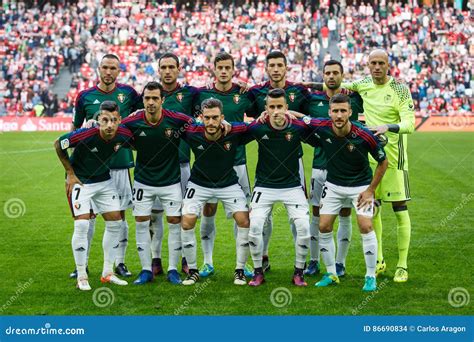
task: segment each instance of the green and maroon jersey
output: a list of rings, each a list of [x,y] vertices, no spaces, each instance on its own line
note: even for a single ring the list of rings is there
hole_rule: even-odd
[[[225,92],[220,91],[215,88],[211,89],[201,88],[199,90],[199,105],[206,99],[211,98],[215,98],[219,100],[223,103],[223,113],[226,121],[231,122],[244,122],[244,114],[248,112],[252,104],[247,93],[240,94],[240,86],[234,83],[229,90]],[[236,159],[235,160],[234,165],[241,165],[246,163],[246,153],[244,144],[237,147]]]
[[[372,180],[372,170],[369,164],[369,154],[378,162],[383,161],[386,157],[385,151],[376,137],[366,128],[361,124],[357,122],[350,122],[352,123],[350,132],[344,137],[340,137],[335,134],[332,127],[332,121],[329,119],[311,119],[305,116],[304,121],[308,126],[308,135],[306,141],[314,146],[316,144],[322,147],[326,155],[331,156],[327,162],[327,181],[336,185],[351,187],[361,186],[370,184]]]
[[[97,86],[83,90],[78,95],[75,102],[73,121],[73,127],[80,128],[85,121],[92,119],[96,120],[100,111],[99,109],[102,102],[107,101],[113,101],[117,103],[120,109],[120,114],[122,118],[126,118],[131,113],[139,109],[143,108],[143,104],[142,97],[137,93],[133,87],[126,85],[117,83],[115,88],[108,92],[104,92]],[[109,165],[111,169],[121,169],[133,167],[133,153],[128,149],[121,149],[112,159]]]
[[[161,119],[155,124],[150,123],[147,119],[144,110],[138,112],[134,115],[123,120],[121,123],[132,131],[134,138],[134,146],[137,151],[136,164],[134,174],[134,179],[143,184],[156,187],[161,187],[171,185],[180,182],[179,152],[178,150],[180,138],[184,131],[186,126],[192,124],[193,119],[185,114],[163,109]]]
[[[198,89],[192,86],[187,85],[181,86],[179,83],[176,88],[170,92],[164,91],[163,93],[164,101],[162,105],[163,108],[169,110],[177,112],[183,113],[191,117],[195,117],[200,108],[197,96],[198,96]],[[183,139],[180,143],[179,151],[179,155],[180,163],[190,163],[190,151],[189,147]]]
[[[309,113],[311,117],[316,118],[329,118],[329,102],[330,98],[328,97],[326,92],[318,91],[311,94],[311,100],[309,109]],[[347,95],[350,97],[352,112],[350,119],[352,121],[358,121],[359,114],[363,114],[363,101],[359,94],[342,88],[340,92]],[[327,159],[323,149],[319,146],[315,146],[314,152],[313,165],[312,167],[316,169],[326,169]]]
[[[248,134],[252,135],[258,142],[258,159],[256,171],[256,179],[255,186],[271,188],[288,188],[301,186],[301,181],[299,173],[299,152],[301,149],[301,140],[306,136],[307,128],[303,122],[299,120],[293,120],[289,126],[281,130],[278,130],[272,127],[267,119],[267,123],[252,122],[248,127]]]
[[[254,139],[247,135],[247,125],[244,123],[232,123],[232,129],[226,136],[222,135],[217,141],[209,141],[205,135],[205,129],[203,125],[193,125],[187,128],[182,137],[187,141],[195,156],[195,160],[191,172],[190,181],[201,186],[211,188],[221,188],[230,186],[238,183],[238,178],[234,168],[235,157],[238,152],[238,147]]]
[[[114,138],[107,141],[102,138],[98,127],[79,129],[62,135],[59,139],[59,144],[62,150],[66,150],[69,148],[75,148],[70,158],[71,165],[76,175],[82,183],[86,184],[104,181],[110,179],[110,171],[109,167],[111,158],[120,151],[122,146],[129,147],[133,140],[133,135],[131,131],[120,124]]]

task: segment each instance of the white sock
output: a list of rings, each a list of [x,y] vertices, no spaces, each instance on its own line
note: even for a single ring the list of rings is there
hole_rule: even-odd
[[[295,241],[295,253],[296,251],[295,266],[297,268],[304,269],[304,267],[309,248],[310,239],[309,228],[309,218],[298,218],[293,220],[293,224],[295,227],[297,235]]]
[[[125,257],[128,244],[128,237],[129,229],[128,224],[126,220],[123,220],[121,225],[121,229],[119,237],[119,246],[116,252],[116,259],[115,264],[118,265],[125,262]]]
[[[375,232],[371,231],[370,233],[365,234],[361,234],[365,261],[366,263],[366,276],[375,277],[375,273],[377,257],[377,241]]]
[[[102,276],[104,277],[108,275],[113,272],[113,266],[116,259],[116,254],[120,244],[119,240],[123,225],[122,224],[122,219],[117,221],[105,221],[105,232],[104,232],[102,244],[104,256],[104,260]]]
[[[327,272],[336,275],[335,260],[335,246],[333,234],[332,232],[324,233],[319,232],[319,246],[321,254],[322,259],[326,267]]]
[[[151,241],[151,248],[152,258],[161,258],[162,250],[162,242],[164,233],[163,216],[163,212],[158,213],[151,213],[151,222],[150,229],[153,233]]]
[[[95,229],[96,219],[94,218],[88,220],[87,242],[88,243],[87,254],[87,260],[86,265],[88,264],[89,256],[91,248],[91,245],[95,231]]]
[[[136,222],[136,243],[139,256],[142,268],[142,270],[146,270],[151,271],[151,253],[150,251],[151,239],[149,231],[150,220],[142,222]]]
[[[339,216],[339,225],[337,235],[337,239],[338,243],[337,246],[337,250],[336,263],[340,263],[345,265],[347,255],[349,250],[352,234],[352,227],[351,216],[345,217]]]
[[[169,256],[169,260],[168,271],[173,270],[177,270],[178,263],[179,263],[182,252],[181,235],[181,224],[173,224],[169,223],[168,225],[169,229],[168,242]]]
[[[204,263],[213,266],[213,250],[214,246],[216,229],[215,224],[215,215],[208,217],[202,215],[201,219],[200,228],[200,232],[202,248],[204,259]]]
[[[249,241],[249,247],[252,258],[254,264],[254,268],[262,268],[263,242],[263,238],[262,233],[266,218],[257,217],[255,218],[251,218],[250,222]]]
[[[236,252],[237,258],[236,269],[244,269],[245,265],[246,264],[249,252],[249,230],[251,229],[247,228],[237,227],[237,234],[236,245],[237,247]]]
[[[272,213],[270,213],[268,217],[266,219],[263,226],[263,247],[262,245],[263,251],[263,255],[268,255],[268,252],[269,244],[272,233],[273,226]]]
[[[310,259],[319,262],[319,257],[320,253],[319,248],[319,216],[317,216],[313,215],[313,216],[310,223],[310,236],[311,234],[310,241]]]
[[[72,248],[75,261],[76,267],[78,274],[78,278],[87,277],[86,268],[87,262],[88,240],[87,241],[89,225],[89,220],[74,220],[74,232],[72,238]]]
[[[186,230],[181,228],[181,238],[184,256],[190,269],[197,269],[197,256],[196,258],[197,250],[197,242],[195,234],[195,228]]]

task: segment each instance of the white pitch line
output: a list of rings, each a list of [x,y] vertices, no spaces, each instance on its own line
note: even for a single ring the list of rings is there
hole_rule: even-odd
[[[55,150],[52,148],[41,148],[43,149],[38,149],[20,150],[14,151],[0,152],[0,155],[19,154],[30,153],[36,152],[51,151]]]

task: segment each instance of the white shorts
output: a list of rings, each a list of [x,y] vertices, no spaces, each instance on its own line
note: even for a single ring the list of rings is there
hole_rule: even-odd
[[[190,164],[188,163],[182,163],[180,164],[181,182],[181,190],[183,195],[185,191],[187,183],[188,183],[190,176]],[[152,209],[155,210],[162,211],[163,207],[159,199],[157,198],[153,204],[153,205]]]
[[[237,165],[233,167],[237,175],[238,179],[238,183],[242,189],[248,201],[250,200],[251,193],[250,188],[250,183],[246,164],[241,164],[243,165]],[[207,203],[212,204],[217,204],[218,200],[215,198],[208,200]]]
[[[303,160],[302,158],[299,158],[299,170],[300,182],[303,187],[303,190],[305,194],[305,197],[307,197],[307,189],[306,184],[304,167]]]
[[[167,216],[181,216],[182,196],[180,182],[172,185],[160,187],[156,187],[145,185],[135,181],[134,183],[132,192],[133,196],[133,216],[146,216],[151,215],[153,205],[158,198],[163,207]]]
[[[247,212],[248,210],[247,200],[239,184],[235,184],[231,186],[223,188],[213,188],[203,187],[193,183],[189,182],[184,196],[182,213],[183,215],[190,214],[200,217],[204,205],[211,200],[222,201],[228,218],[232,217],[235,212]]]
[[[357,210],[357,202],[359,194],[367,189],[368,185],[353,187],[348,187],[335,185],[326,181],[322,189],[320,207],[320,215],[326,214],[327,215],[338,215],[342,207],[343,208],[354,207],[357,215],[369,217],[373,217],[374,209],[374,202],[372,198],[372,205]]]
[[[259,187],[255,187],[251,199],[250,220],[253,217],[260,217],[267,218],[271,212],[274,203],[278,202],[282,202],[286,208],[290,220],[294,220],[296,218],[307,218],[309,221],[309,208],[305,194],[301,186],[298,187],[281,189]]]
[[[89,214],[93,208],[94,213],[99,214],[110,212],[120,211],[120,203],[119,196],[113,181],[111,179],[101,182],[81,185],[75,184],[70,198],[68,199],[74,217],[85,214]]]
[[[312,168],[311,186],[309,199],[309,203],[313,206],[319,206],[320,204],[321,195],[322,189],[326,180],[327,174],[327,170]]]
[[[117,191],[119,195],[120,205],[120,210],[126,210],[132,207],[132,188],[130,176],[129,169],[110,169],[110,175],[116,187]]]

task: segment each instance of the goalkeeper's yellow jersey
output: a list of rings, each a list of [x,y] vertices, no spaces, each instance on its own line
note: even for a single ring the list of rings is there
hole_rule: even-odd
[[[390,168],[396,168],[402,170],[408,170],[407,147],[407,134],[413,132],[415,127],[415,115],[413,102],[409,88],[404,84],[390,77],[388,82],[383,85],[374,84],[371,75],[360,80],[349,83],[343,83],[342,87],[358,92],[363,100],[364,116],[368,127],[378,126],[386,124],[398,124],[400,128],[398,133],[387,132],[388,143],[384,148],[388,158]]]

